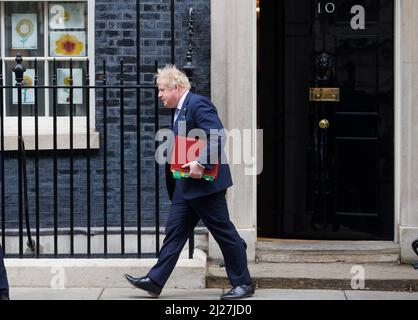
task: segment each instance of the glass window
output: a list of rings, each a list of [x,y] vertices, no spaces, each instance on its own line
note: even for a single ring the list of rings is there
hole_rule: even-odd
[[[38,2],[6,2],[4,7],[5,35],[6,56],[14,57],[20,52],[22,56],[29,57],[39,57],[44,55],[44,31],[43,4]]]
[[[87,56],[87,16],[86,3],[82,2],[51,2],[48,7],[49,19],[49,55],[53,57]]]
[[[35,69],[35,61],[29,61],[25,63],[27,69],[24,75],[22,94],[22,103],[23,107],[22,116],[35,116],[35,89],[25,89],[24,86],[31,86],[35,85],[35,78],[36,74]],[[17,110],[18,100],[18,89],[7,89],[5,93],[6,103],[6,116],[17,116],[18,114]],[[15,85],[15,73],[12,71],[16,63],[9,60],[6,64],[6,85],[9,86]],[[41,88],[42,89],[36,89],[38,102],[38,116],[45,116],[45,90]],[[37,71],[38,80],[37,84],[40,86],[44,86],[44,64],[37,62]]]
[[[1,26],[2,32],[1,47],[5,84],[9,86],[15,85],[15,77],[12,71],[16,64],[15,59],[18,52],[22,55],[26,69],[23,86],[34,85],[36,72],[39,85],[53,85],[54,73],[54,65],[53,60],[55,59],[57,86],[70,86],[70,60],[73,59],[73,67],[72,74],[74,87],[88,85],[85,78],[88,59],[93,62],[93,57],[89,57],[88,51],[89,32],[94,32],[88,28],[88,10],[87,1],[5,1],[0,3],[3,17]],[[37,89],[39,116],[53,117],[53,89]],[[57,115],[64,117],[69,116],[70,98],[70,88],[59,88],[57,92]],[[72,89],[73,94],[74,116],[85,116],[87,108],[86,99],[87,89]],[[17,117],[18,89],[6,89],[4,97],[6,117]],[[33,116],[35,112],[35,90],[22,88],[23,116]],[[35,57],[37,61],[37,69],[35,72]]]
[[[69,88],[60,88],[56,90],[57,100],[57,116],[70,116],[71,94],[70,84],[71,74],[70,62],[57,61],[55,64],[56,81],[58,86],[65,86]],[[86,98],[87,90],[76,88],[72,90],[73,116],[86,116]],[[85,83],[86,75],[86,62],[72,62],[72,72],[73,86],[83,86],[88,85]],[[50,71],[49,78],[53,79],[54,70],[53,63],[50,62]],[[53,92],[50,93],[51,116],[52,116],[53,96]]]

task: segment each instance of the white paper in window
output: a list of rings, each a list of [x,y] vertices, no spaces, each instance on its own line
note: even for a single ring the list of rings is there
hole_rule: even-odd
[[[65,3],[61,4],[57,3],[53,3],[49,5],[49,25],[50,29],[70,29],[85,28],[85,15],[84,17],[85,3]]]
[[[74,32],[50,32],[50,56],[86,56],[86,35],[84,31],[76,31]]]
[[[12,14],[12,49],[37,49],[37,14]]]
[[[58,104],[70,104],[70,69],[57,69],[57,78],[58,86],[65,86],[69,88],[61,88],[57,90],[58,98]],[[73,69],[73,86],[82,86],[82,69]],[[82,89],[73,89],[73,104],[83,104],[83,94]]]

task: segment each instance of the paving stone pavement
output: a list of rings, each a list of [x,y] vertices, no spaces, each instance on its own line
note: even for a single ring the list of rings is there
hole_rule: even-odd
[[[151,297],[146,293],[134,288],[70,288],[62,289],[40,288],[11,288],[10,295],[12,300],[157,300]],[[357,291],[325,290],[258,289],[253,297],[245,300],[418,300],[418,292],[411,293],[407,292],[379,291]],[[224,291],[224,289],[164,289],[158,300],[218,300]]]

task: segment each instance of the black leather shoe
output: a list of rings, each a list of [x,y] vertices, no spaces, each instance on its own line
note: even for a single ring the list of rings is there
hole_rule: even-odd
[[[255,289],[254,285],[250,284],[252,285],[242,285],[233,287],[231,290],[221,296],[221,300],[235,300],[250,297],[255,294]]]
[[[155,298],[159,296],[162,290],[162,288],[152,281],[149,277],[145,276],[146,277],[135,278],[127,274],[125,274],[125,278],[135,287],[144,290],[150,295]]]
[[[8,290],[0,290],[0,300],[10,300],[9,295],[9,294]]]

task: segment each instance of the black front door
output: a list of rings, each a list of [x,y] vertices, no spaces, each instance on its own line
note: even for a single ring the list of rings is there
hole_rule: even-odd
[[[393,36],[394,0],[284,0],[278,1],[260,0],[259,35],[259,126],[264,129],[264,169],[259,179],[258,224],[260,236],[309,239],[350,239],[389,240],[393,239],[394,219],[394,41]]]

